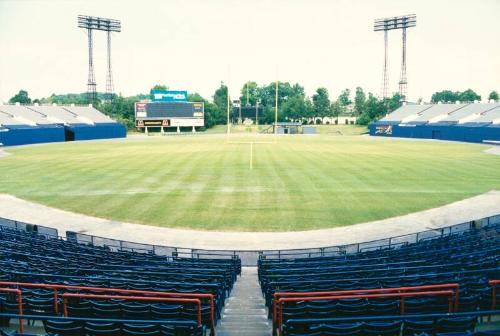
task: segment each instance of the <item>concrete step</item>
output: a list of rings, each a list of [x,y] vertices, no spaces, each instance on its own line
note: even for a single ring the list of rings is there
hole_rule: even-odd
[[[235,284],[230,296],[227,300],[225,307],[222,313],[222,317],[217,327],[217,334],[220,336],[271,336],[272,323],[267,317],[267,311],[262,293],[257,277],[257,272],[256,268],[244,267],[242,270],[242,274]]]

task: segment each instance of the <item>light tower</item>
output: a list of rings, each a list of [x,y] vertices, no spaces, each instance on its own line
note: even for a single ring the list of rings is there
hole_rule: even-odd
[[[382,90],[381,94],[382,98],[387,98],[389,94],[388,67],[388,30],[402,29],[402,59],[400,76],[399,87],[399,93],[401,98],[401,102],[407,102],[407,85],[408,83],[406,73],[406,41],[407,37],[405,29],[416,26],[416,14],[411,14],[409,15],[393,17],[380,19],[376,19],[374,25],[374,31],[384,31],[384,64],[383,71]]]
[[[80,15],[78,17],[78,27],[87,30],[89,55],[89,63],[87,87],[87,96],[88,102],[94,104],[97,100],[97,93],[93,60],[93,30],[98,30],[107,32],[107,66],[106,89],[106,100],[112,100],[114,90],[113,85],[111,61],[111,32],[121,32],[121,22],[117,20],[105,18]]]

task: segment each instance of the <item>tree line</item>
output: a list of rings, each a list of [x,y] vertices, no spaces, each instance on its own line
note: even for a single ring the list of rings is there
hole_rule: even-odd
[[[323,123],[326,117],[333,118],[343,115],[352,115],[357,117],[357,124],[366,125],[373,121],[377,120],[396,109],[400,106],[400,96],[396,93],[390,97],[381,99],[371,93],[366,93],[361,87],[357,87],[352,93],[350,89],[344,89],[337,97],[331,97],[327,89],[323,87],[318,88],[311,97],[307,96],[303,86],[297,83],[278,82],[278,121],[300,121],[304,123]],[[260,86],[255,82],[249,81],[241,88],[239,97],[231,97],[231,100],[239,99],[242,105],[248,104],[252,106],[258,104],[264,123],[273,123],[275,118],[276,82]],[[107,101],[104,94],[99,93],[97,97],[96,108],[130,128],[135,127],[134,103],[149,98],[151,94],[141,94],[125,97],[121,95],[115,95],[111,101]],[[220,85],[215,91],[210,100],[197,93],[189,94],[188,100],[194,102],[204,102],[205,108],[205,124],[207,128],[227,122],[227,100],[228,88],[222,81]],[[31,100],[27,91],[21,90],[8,102],[26,104],[36,103],[45,104],[87,104],[87,97],[85,93],[73,94],[53,94],[49,97]],[[458,91],[444,90],[433,94],[430,101],[434,103],[440,102],[453,103],[457,101],[470,102],[477,100],[481,100],[481,96],[469,89],[462,92]],[[499,100],[499,96],[496,91],[492,91],[487,99]],[[156,85],[149,91],[169,89],[164,85]]]

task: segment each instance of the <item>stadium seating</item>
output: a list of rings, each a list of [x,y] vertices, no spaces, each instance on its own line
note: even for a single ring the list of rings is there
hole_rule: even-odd
[[[183,335],[196,335],[202,333],[197,325],[198,315],[197,300],[200,307],[202,329],[212,328],[220,317],[224,303],[232,288],[240,268],[239,260],[232,258],[217,259],[168,257],[145,253],[119,251],[113,252],[106,247],[97,247],[0,226],[0,288],[18,288],[22,290],[23,314],[36,316],[43,321],[47,332],[59,335]],[[2,313],[18,314],[17,296],[13,293],[0,291],[0,309]],[[62,311],[69,316],[84,319],[76,321],[57,321],[49,318],[60,316]],[[179,293],[165,296],[156,292]],[[54,305],[54,294],[58,299]],[[84,320],[100,318],[96,321]]]
[[[500,141],[500,103],[479,103],[465,104],[442,104],[418,105],[410,104],[402,106],[378,121],[370,125],[370,135],[375,136],[388,136],[418,138],[439,139],[456,141],[475,142],[496,142]]]
[[[477,317],[476,313],[492,309],[492,286],[489,280],[500,279],[500,226],[494,226],[433,239],[425,239],[417,243],[339,256],[311,257],[307,258],[288,255],[284,258],[270,258],[262,256],[258,264],[259,279],[270,315],[275,321],[275,327],[282,325],[281,331],[286,335],[399,335],[402,329],[405,335],[413,335],[409,330],[434,333],[473,331]],[[406,291],[421,292],[426,291],[427,285],[458,286],[458,307],[451,307],[454,294],[438,295],[433,292],[429,294],[412,294],[403,299],[397,296]],[[423,316],[460,312],[473,314],[454,318],[444,315],[422,321],[406,320],[398,316],[401,312]],[[391,298],[379,289],[399,288],[409,286],[425,286],[410,290],[396,290]],[[333,298],[344,294],[327,293],[331,291],[359,291],[351,296]],[[295,300],[284,299],[280,292],[295,293]],[[389,319],[376,321],[368,321],[375,316]],[[348,325],[343,319],[358,318]],[[496,298],[500,299],[497,291]]]
[[[0,145],[8,146],[50,142],[58,142],[78,140],[106,139],[111,138],[121,138],[126,136],[126,131],[125,127],[97,110],[91,106],[71,106],[23,105],[0,105]]]

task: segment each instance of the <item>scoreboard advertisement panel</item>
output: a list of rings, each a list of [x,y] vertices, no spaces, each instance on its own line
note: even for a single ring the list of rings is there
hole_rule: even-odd
[[[204,102],[163,102],[136,102],[135,107],[136,127],[140,128],[145,127],[185,127],[204,126]]]

